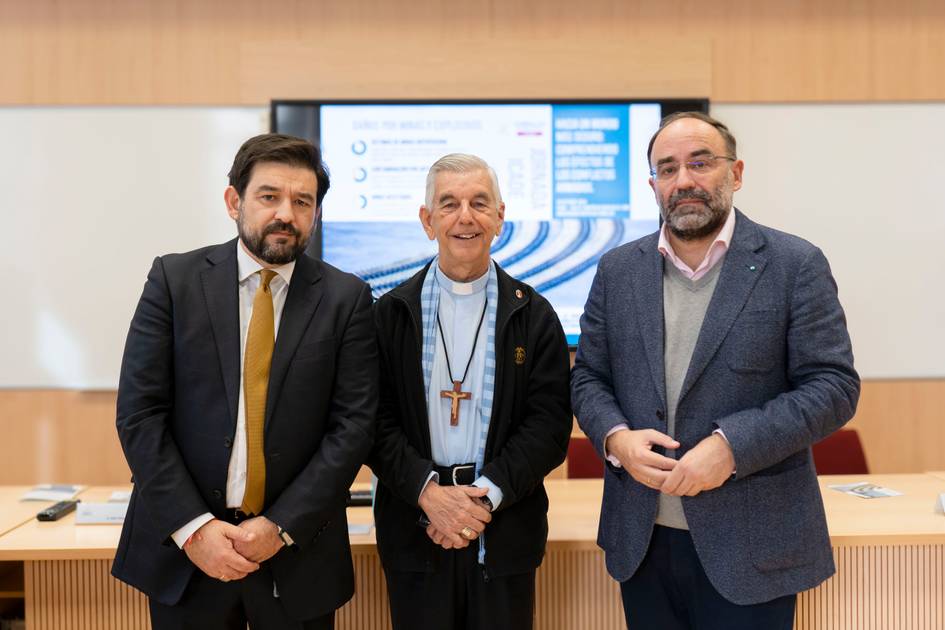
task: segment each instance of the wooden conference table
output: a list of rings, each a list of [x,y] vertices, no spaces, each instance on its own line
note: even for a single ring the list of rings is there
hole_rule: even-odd
[[[945,472],[932,474],[835,476],[820,477],[838,573],[819,587],[799,596],[795,629],[928,630],[945,628],[945,515],[934,513],[935,498],[945,490]],[[53,523],[42,523],[28,518],[42,507],[37,503],[22,504],[16,500],[26,488],[0,488],[0,547],[0,567],[21,566],[27,625],[31,630],[108,628],[114,630],[148,628],[147,602],[142,595],[111,578],[108,572],[121,528],[114,525],[74,525],[74,514]],[[602,487],[600,480],[549,480],[550,520],[548,553],[537,577],[536,629],[542,630],[608,630],[624,628],[618,586],[605,572],[602,553],[595,544]],[[389,628],[385,586],[372,533],[351,535],[358,593],[337,615],[337,629],[378,630]],[[904,492],[904,496],[865,500],[828,489],[828,484],[868,481]],[[90,488],[80,495],[84,501],[105,501],[115,488]],[[371,523],[370,508],[348,508],[351,523]]]

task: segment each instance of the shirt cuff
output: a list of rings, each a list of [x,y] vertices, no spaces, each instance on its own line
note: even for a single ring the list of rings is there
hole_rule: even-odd
[[[183,548],[184,545],[191,536],[206,523],[214,519],[214,517],[211,513],[207,512],[195,518],[170,535],[179,548]]]
[[[713,434],[717,434],[721,436],[726,442],[731,449],[731,445],[728,439],[724,433],[720,428],[716,428],[713,432]],[[731,472],[731,477],[735,478],[738,469],[733,469],[732,474]]]
[[[439,483],[439,476],[437,472],[431,471],[426,480],[421,487],[420,491],[417,496],[419,503],[419,498],[425,490],[428,484],[432,482]]]
[[[487,488],[487,495],[492,504],[492,509],[493,511],[499,507],[503,497],[503,492],[499,487],[486,476],[481,476],[471,484],[474,486],[482,488]]]
[[[284,542],[286,546],[290,546],[294,545],[294,541],[288,532],[280,525],[274,521],[270,521],[278,528],[279,534],[280,539]]]
[[[614,456],[607,453],[606,446],[607,437],[621,430],[629,430],[629,426],[625,423],[620,423],[612,428],[605,436],[603,445],[602,446],[602,452],[609,463],[617,468],[621,468],[622,466],[618,459]]]

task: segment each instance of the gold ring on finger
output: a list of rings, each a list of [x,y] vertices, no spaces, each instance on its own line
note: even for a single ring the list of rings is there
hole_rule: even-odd
[[[474,530],[467,526],[462,529],[460,533],[462,537],[468,540],[472,540],[477,536]]]

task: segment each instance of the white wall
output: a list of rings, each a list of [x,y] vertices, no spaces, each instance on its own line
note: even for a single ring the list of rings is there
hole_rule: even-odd
[[[242,140],[269,128],[264,108],[97,108],[0,108],[0,184],[5,241],[0,249],[4,332],[0,337],[0,387],[114,388],[127,327],[153,256],[227,240],[236,233],[221,201],[231,160]],[[735,203],[757,221],[803,236],[823,248],[832,265],[848,317],[858,367],[864,377],[945,377],[945,298],[936,254],[945,251],[945,213],[938,156],[945,145],[945,104],[781,105],[715,105],[712,113],[728,123],[739,140],[739,154],[746,162],[745,185]]]
[[[233,155],[246,138],[269,129],[263,108],[0,108],[0,184],[5,242],[0,247],[4,332],[0,339],[0,386],[115,388],[127,328],[154,255],[185,250],[235,237],[235,227],[225,212],[222,196]]]
[[[945,254],[945,164],[942,159],[945,142],[945,104],[712,105],[712,114],[730,125],[746,165],[743,190],[735,195],[735,204],[759,222],[799,235],[821,247],[829,259],[848,318],[858,371],[865,377],[945,377],[945,285],[939,255]]]

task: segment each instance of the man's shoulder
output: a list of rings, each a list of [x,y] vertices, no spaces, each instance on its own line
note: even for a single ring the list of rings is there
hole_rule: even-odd
[[[556,330],[563,332],[557,312],[551,303],[544,295],[531,285],[510,275],[496,264],[500,314],[504,312],[519,316],[527,317],[529,321],[547,331]],[[527,305],[528,309],[518,309],[518,305]]]
[[[649,252],[654,254],[658,253],[659,232],[657,231],[646,235],[613,248],[602,255],[600,261],[600,267],[605,268],[615,264],[623,264],[628,262],[640,255],[644,255]]]
[[[741,212],[738,219],[745,231],[754,232],[760,238],[760,242],[769,253],[785,259],[803,261],[812,254],[821,250],[814,244],[797,235],[758,223],[750,219]],[[740,224],[736,222],[736,235],[739,230]]]
[[[302,264],[307,265],[320,274],[323,279],[333,287],[345,288],[358,291],[370,285],[356,274],[344,271],[322,260],[311,257],[304,253],[297,261],[297,266]]]
[[[512,301],[513,302],[526,299],[533,307],[552,309],[549,301],[536,289],[531,285],[509,274],[503,269],[496,264],[498,290],[500,300]]]
[[[169,253],[158,256],[166,273],[175,275],[179,273],[191,273],[200,271],[210,264],[221,262],[231,256],[236,257],[236,238],[225,243],[206,246],[185,252],[179,252]]]
[[[377,304],[383,307],[388,307],[395,303],[405,301],[409,302],[414,301],[419,303],[424,282],[431,263],[427,263],[416,273],[391,289],[378,299]]]

